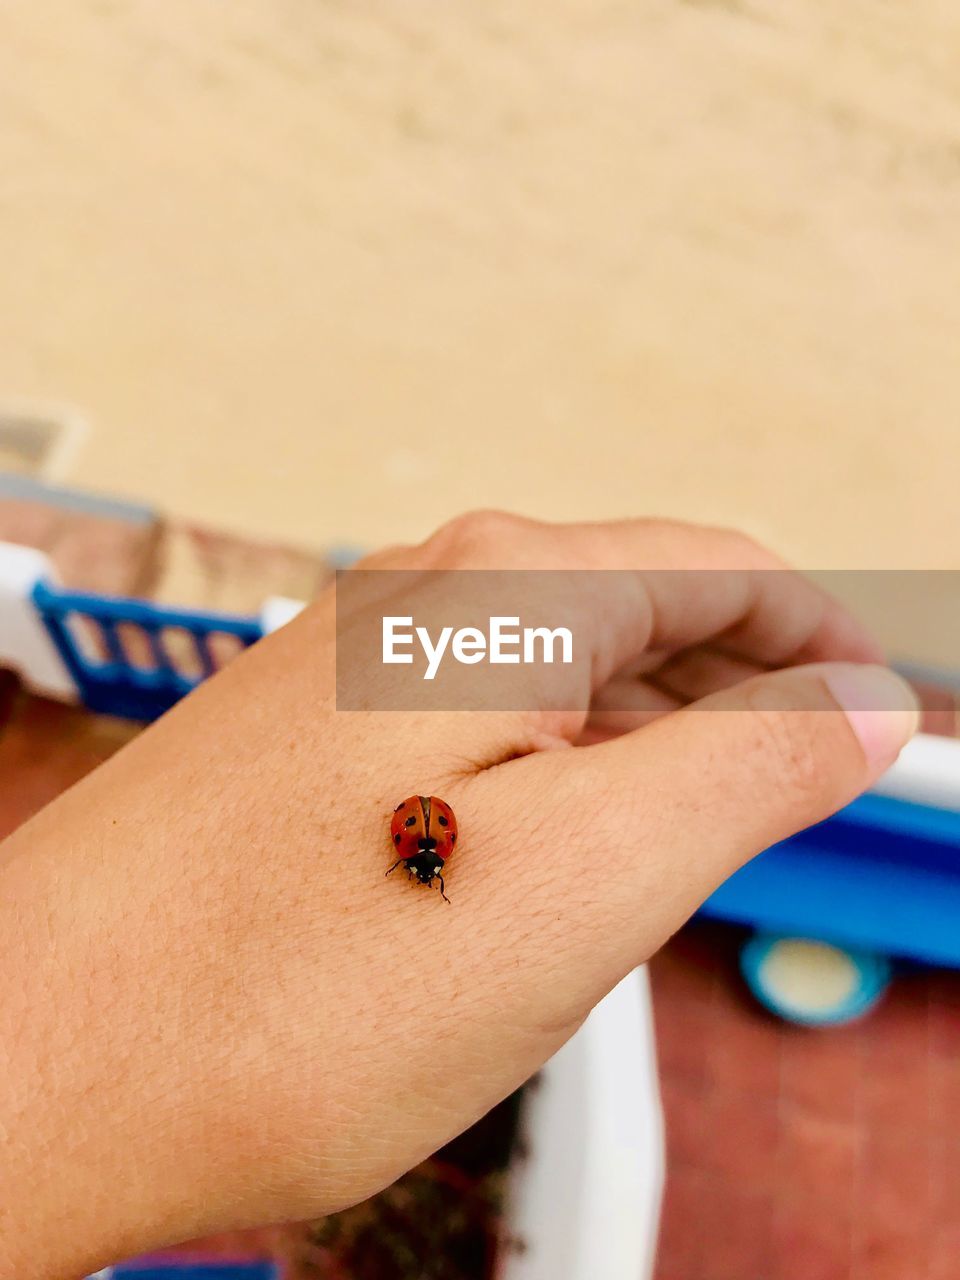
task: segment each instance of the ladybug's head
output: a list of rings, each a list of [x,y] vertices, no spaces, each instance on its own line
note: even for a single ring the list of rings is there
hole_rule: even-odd
[[[407,869],[416,880],[423,884],[431,885],[434,879],[441,875],[443,860],[431,849],[423,849],[420,853],[406,860],[405,865]],[[421,846],[432,838],[425,838],[420,841]],[[433,847],[437,841],[432,840]]]

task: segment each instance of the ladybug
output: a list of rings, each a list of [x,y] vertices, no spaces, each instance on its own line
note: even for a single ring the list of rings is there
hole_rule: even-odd
[[[397,806],[391,819],[391,836],[394,848],[401,856],[384,875],[389,875],[402,863],[413,878],[422,884],[432,885],[434,879],[439,879],[441,895],[447,902],[442,871],[446,860],[452,853],[457,840],[457,823],[452,808],[438,797],[411,796]]]

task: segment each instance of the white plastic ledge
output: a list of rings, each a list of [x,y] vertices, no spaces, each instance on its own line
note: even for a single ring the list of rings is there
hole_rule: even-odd
[[[11,667],[29,688],[37,693],[71,701],[77,698],[77,690],[32,601],[31,594],[36,583],[41,580],[56,581],[56,576],[50,560],[38,550],[0,541],[0,666]]]
[[[653,1273],[664,1173],[664,1143],[650,996],[646,970],[632,972],[596,1007],[580,1030],[546,1065],[525,1103],[524,1130],[527,1155],[517,1162],[511,1180],[506,1227],[524,1245],[521,1252],[504,1251],[497,1280],[647,1280]]]
[[[898,760],[877,783],[873,789],[877,793],[935,807],[960,811],[960,740],[926,734],[918,734],[903,750]]]

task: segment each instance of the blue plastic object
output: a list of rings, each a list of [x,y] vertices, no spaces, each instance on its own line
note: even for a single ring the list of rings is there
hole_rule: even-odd
[[[39,582],[32,593],[35,606],[74,681],[84,704],[91,710],[137,720],[154,720],[217,668],[209,638],[218,634],[234,636],[244,648],[262,637],[263,631],[259,618],[208,611],[169,608],[138,600],[62,590],[46,582]],[[176,628],[189,638],[197,673],[185,674],[164,643],[165,629]],[[71,617],[79,617],[102,638],[105,660],[95,660],[83,651],[70,625]],[[121,637],[120,626],[139,629],[145,639],[145,647],[152,656],[153,665],[147,668],[131,662]]]
[[[784,937],[756,934],[741,949],[740,964],[745,980],[757,1000],[772,1012],[784,1019],[805,1026],[828,1026],[846,1023],[866,1014],[880,999],[890,982],[892,967],[886,958],[871,952],[842,950],[855,976],[855,984],[846,996],[827,1007],[804,1006],[789,998],[771,981],[767,963],[778,947],[798,940]]]
[[[280,1271],[277,1265],[268,1261],[220,1262],[213,1261],[202,1263],[184,1261],[179,1263],[174,1257],[166,1262],[132,1262],[118,1265],[98,1274],[94,1280],[175,1280],[280,1280]]]
[[[733,875],[707,900],[702,913],[770,933],[828,941],[852,951],[867,951],[960,969],[960,813],[873,794],[860,798],[833,817],[764,852]]]

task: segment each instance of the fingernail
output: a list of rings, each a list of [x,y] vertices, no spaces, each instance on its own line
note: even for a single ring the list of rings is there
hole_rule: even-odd
[[[824,679],[830,691],[845,713],[871,767],[878,772],[891,765],[919,727],[921,711],[916,695],[908,683],[889,668],[878,665],[838,664],[828,664],[824,671]]]

